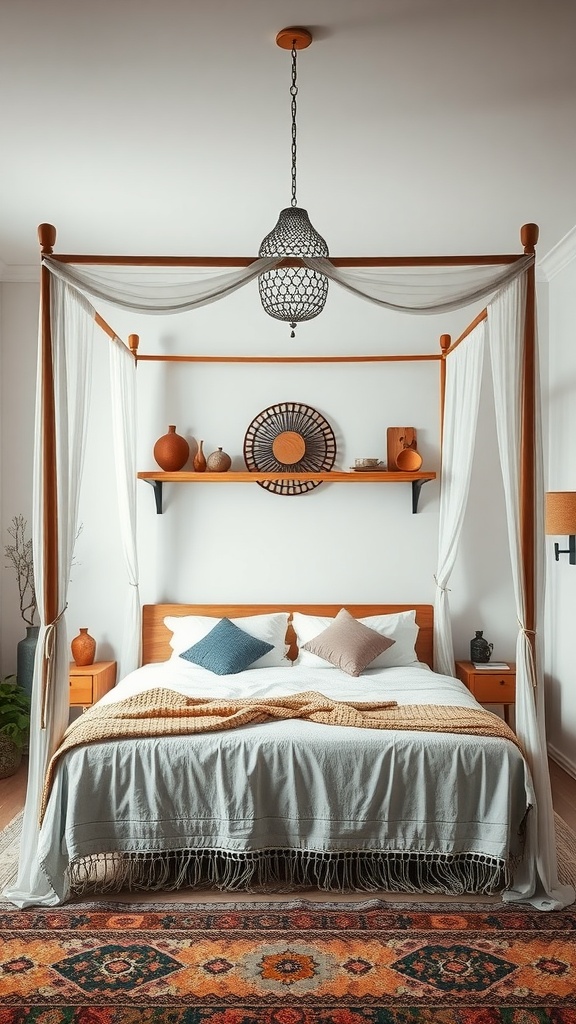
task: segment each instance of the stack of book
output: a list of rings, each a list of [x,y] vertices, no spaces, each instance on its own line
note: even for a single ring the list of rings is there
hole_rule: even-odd
[[[508,663],[500,662],[486,662],[482,663],[472,662],[474,669],[499,670],[507,670],[511,667]]]

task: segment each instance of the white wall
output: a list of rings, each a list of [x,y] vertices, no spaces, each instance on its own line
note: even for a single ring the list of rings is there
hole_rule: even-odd
[[[548,376],[545,398],[548,425],[547,490],[576,490],[576,350],[574,326],[574,296],[576,292],[576,234],[571,235],[572,260],[554,275],[549,283],[550,313]],[[558,542],[561,548],[567,547],[567,537],[547,537],[546,642],[547,727],[550,753],[576,778],[576,722],[574,632],[576,601],[576,567],[569,564],[567,555],[561,555],[559,562],[554,562],[553,543]]]
[[[15,671],[17,642],[27,634],[20,615],[16,579],[13,571],[7,568],[3,549],[10,539],[6,531],[14,516],[22,512],[31,527],[32,489],[32,454],[33,448],[38,309],[38,284],[2,284],[0,288],[0,466],[1,476],[0,499],[0,515],[2,543],[2,570],[0,577],[0,671],[2,675]]]
[[[438,483],[423,486],[418,515],[411,515],[411,485],[323,485],[307,495],[281,498],[255,485],[165,485],[164,515],[156,516],[151,486],[138,482],[139,550],[143,602],[163,600],[258,602],[371,601],[430,602],[434,600],[438,518]],[[192,442],[203,437],[207,454],[220,445],[233,457],[233,468],[243,468],[243,438],[250,421],[264,408],[283,399],[304,402],[320,410],[333,426],[338,442],[337,468],[347,469],[358,455],[386,457],[386,428],[390,425],[416,426],[425,469],[439,470],[439,363],[230,365],[141,363],[138,368],[140,469],[153,469],[152,445],[171,423]],[[230,298],[182,318],[136,318],[112,309],[100,309],[121,336],[141,334],[141,352],[236,353],[246,354],[437,353],[440,333],[458,334],[477,309],[439,318],[392,315],[332,286],[326,310],[317,320],[297,328],[297,338],[291,342],[287,325],[274,322],[261,312],[255,283]],[[67,617],[70,638],[85,625],[98,640],[97,658],[114,657],[120,647],[126,590],[115,512],[115,491],[107,384],[107,339],[96,333],[91,419],[80,515],[83,527],[77,542]],[[513,657],[516,632],[493,422],[486,390],[475,459],[475,474],[461,555],[451,586],[456,655],[465,658],[475,629],[483,629],[499,660]],[[33,404],[35,365],[37,298],[35,286],[3,284],[2,535],[14,513],[30,514]],[[17,613],[15,583],[7,569],[2,574],[1,672],[13,670],[16,644],[24,632]]]

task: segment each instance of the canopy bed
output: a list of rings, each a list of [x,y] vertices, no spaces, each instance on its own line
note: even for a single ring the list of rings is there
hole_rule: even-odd
[[[482,710],[453,677],[453,657],[447,591],[466,503],[479,390],[479,374],[484,346],[490,344],[498,432],[518,619],[516,732],[523,757],[513,737],[488,738],[513,752],[515,798],[509,789],[511,817],[502,824],[507,837],[496,858],[502,870],[499,882],[475,879],[468,891],[503,890],[504,900],[529,900],[543,909],[556,909],[574,900],[574,890],[558,883],[553,820],[544,735],[542,673],[536,640],[542,584],[541,478],[537,388],[534,276],[536,225],[524,225],[521,234],[524,251],[521,255],[350,259],[304,258],[300,261],[355,294],[387,308],[420,314],[452,310],[486,297],[489,304],[454,344],[444,335],[439,355],[442,420],[442,479],[434,625],[434,672],[430,672],[430,653],[404,666],[425,673],[418,684],[423,694],[436,675],[441,690],[451,682],[457,689],[445,699],[435,691],[433,705],[470,709],[472,716]],[[135,367],[141,359],[135,339],[126,346],[90,304],[92,297],[145,313],[178,312],[215,301],[282,262],[274,259],[80,256],[54,254],[55,228],[41,224],[41,304],[35,471],[34,547],[41,626],[34,681],[30,773],[24,824],[24,841],[18,881],[5,895],[18,905],[58,903],[69,891],[70,872],[64,885],[49,884],[63,867],[53,863],[47,873],[40,865],[63,853],[64,836],[50,832],[47,822],[57,820],[63,780],[58,768],[41,832],[38,823],[47,770],[65,731],[68,714],[68,650],[65,617],[67,585],[76,529],[85,422],[84,408],[92,325],[97,324],[110,338],[111,379],[120,515],[128,583],[127,626],[120,676],[130,681],[133,672],[158,671],[156,654],[150,658],[148,631],[144,635],[145,666],[140,670],[140,614],[135,526],[136,467],[134,449]],[[221,268],[217,277],[202,281],[152,284],[118,279],[117,267],[176,267],[180,274],[188,267]],[[340,668],[297,676],[305,642],[298,632],[299,651],[291,686],[318,692],[318,673],[324,687],[335,686]],[[398,707],[406,703],[406,679],[393,683]],[[460,737],[448,729],[441,736],[455,754]],[[334,850],[345,856],[350,852],[342,835],[334,835]],[[70,765],[87,747],[67,752],[61,763]],[[517,838],[526,825],[526,847],[521,858]],[[147,848],[143,846],[117,849],[128,857]],[[200,695],[189,680],[181,691]],[[378,703],[379,681],[369,697]],[[451,857],[462,846],[444,847]],[[371,729],[358,729],[364,743]],[[219,609],[218,623],[227,621],[227,614]],[[313,802],[311,817],[323,817]],[[386,842],[380,835],[375,846],[381,851]],[[341,704],[342,687],[331,697]],[[146,741],[129,740],[144,751]],[[240,619],[252,611],[236,608]],[[467,851],[485,856],[485,848]]]

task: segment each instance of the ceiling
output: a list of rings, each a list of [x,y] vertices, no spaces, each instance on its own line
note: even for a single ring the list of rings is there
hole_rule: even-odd
[[[47,220],[58,227],[57,252],[255,256],[260,242],[290,199],[290,53],[275,46],[275,34],[286,25],[305,25],[313,32],[314,43],[298,56],[298,199],[335,256],[518,252],[520,225],[531,220],[540,225],[539,257],[546,255],[576,224],[576,0],[299,0],[99,0],[91,5],[75,0],[0,0],[0,277],[38,261],[37,224]]]

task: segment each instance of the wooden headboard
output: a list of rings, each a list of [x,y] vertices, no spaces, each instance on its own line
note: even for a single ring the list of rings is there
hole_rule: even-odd
[[[163,620],[165,616],[205,615],[220,618],[235,618],[281,611],[293,612],[297,611],[310,615],[335,616],[343,606],[357,619],[379,614],[390,614],[415,609],[419,630],[416,646],[418,659],[432,667],[433,663],[433,605],[398,604],[390,605],[357,604],[241,605],[156,604],[142,606],[142,663],[166,661],[172,653],[169,643],[171,635]],[[289,622],[286,641],[290,646],[289,658],[293,660],[297,657],[296,636]]]

